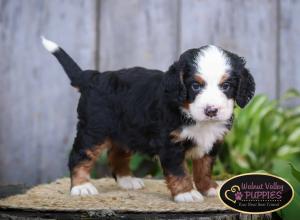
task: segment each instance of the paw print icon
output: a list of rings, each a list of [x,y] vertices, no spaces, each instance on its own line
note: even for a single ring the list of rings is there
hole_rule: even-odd
[[[235,195],[235,200],[240,201],[241,200],[243,195],[242,192],[236,192]]]

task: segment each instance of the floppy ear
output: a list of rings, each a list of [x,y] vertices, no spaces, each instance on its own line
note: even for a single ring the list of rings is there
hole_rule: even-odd
[[[179,61],[178,61],[169,67],[169,70],[165,73],[163,81],[164,93],[167,98],[173,102],[179,104],[183,103],[186,99],[187,95],[186,87],[185,87],[183,79],[184,75],[183,68]]]
[[[246,106],[253,96],[255,92],[255,84],[253,76],[252,76],[247,68],[243,68],[239,78],[239,83],[236,97],[236,101],[237,105],[243,108]]]

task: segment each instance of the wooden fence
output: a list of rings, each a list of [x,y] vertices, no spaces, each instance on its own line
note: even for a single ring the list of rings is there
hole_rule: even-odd
[[[165,70],[185,49],[208,44],[215,44],[237,53],[245,57],[257,83],[257,93],[267,93],[271,98],[275,98],[291,87],[300,87],[300,69],[298,65],[300,61],[300,12],[300,1],[294,0],[128,0],[54,0],[50,1],[32,0],[0,0],[0,174],[0,183],[20,183],[33,184],[49,181],[67,174],[67,158],[75,133],[77,92],[69,86],[69,82],[58,62],[42,48],[39,35],[44,35],[57,42],[74,57],[83,68],[96,68],[100,70],[115,69],[137,65]]]

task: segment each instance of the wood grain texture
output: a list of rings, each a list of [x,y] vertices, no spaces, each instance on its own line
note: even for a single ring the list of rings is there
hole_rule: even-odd
[[[300,1],[294,0],[287,0],[283,1],[280,1],[280,25],[279,58],[280,56],[279,65],[280,74],[279,79],[279,93],[282,94],[290,88],[292,87],[300,90],[300,70],[299,66],[300,60],[300,42],[299,38],[300,34],[300,27],[299,23],[300,17],[299,10],[300,12]]]
[[[186,1],[181,0],[181,50],[211,44],[217,45],[234,52],[246,58],[248,67],[254,76],[257,86],[257,93],[265,93],[274,98],[276,93],[276,29],[277,25],[276,20],[277,16],[276,5],[276,1],[264,0],[253,0],[249,1],[234,0],[212,1],[208,0]]]
[[[60,44],[85,68],[94,66],[94,11],[94,1],[86,1],[82,0],[74,2],[70,0],[60,1],[61,0],[47,1],[32,0],[26,1],[16,1],[0,0],[0,37],[1,41],[0,48],[1,53],[0,66],[1,79],[0,84],[0,178],[0,183],[21,183],[32,184],[49,181],[61,176],[68,175],[67,168],[67,157],[73,141],[76,125],[76,107],[78,94],[70,85],[69,81],[58,62],[41,46],[40,35],[44,35]]]
[[[120,0],[111,1],[107,0],[102,0],[100,7],[100,69],[103,70],[109,70],[135,66],[142,66],[150,68],[156,68],[166,70],[176,58],[177,50],[177,32],[178,6],[177,1],[145,0],[130,0],[126,1]]]

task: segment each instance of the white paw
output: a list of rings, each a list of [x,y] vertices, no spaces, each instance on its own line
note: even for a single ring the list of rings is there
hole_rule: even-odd
[[[200,192],[199,192],[195,190],[191,190],[190,192],[182,193],[179,194],[174,197],[175,202],[202,202],[204,199]]]
[[[203,194],[208,197],[214,197],[218,195],[218,188],[214,188],[212,187],[210,188],[205,192]]]
[[[79,185],[72,187],[70,194],[73,196],[79,196],[94,195],[98,194],[98,192],[96,188],[90,183],[85,183],[81,185]]]
[[[144,187],[144,183],[142,179],[134,177],[128,176],[117,176],[117,182],[120,187],[124,189],[140,189]]]

